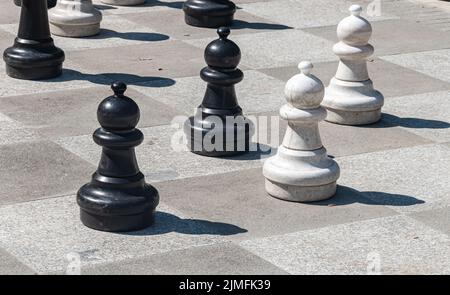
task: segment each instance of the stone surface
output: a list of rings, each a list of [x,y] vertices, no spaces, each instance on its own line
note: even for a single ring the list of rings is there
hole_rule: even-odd
[[[2,184],[0,187],[0,204],[8,204],[33,200],[72,193],[76,191],[93,169],[93,166],[55,144],[47,141],[37,141],[24,144],[19,143],[0,146],[0,181]]]
[[[26,266],[19,261],[8,253],[2,249],[0,249],[0,258],[2,262],[0,265],[0,275],[28,275],[35,274],[35,272],[31,269]]]
[[[288,121],[288,125],[282,145],[278,149],[277,154],[266,161],[263,167],[263,174],[266,179],[265,184],[266,191],[272,196],[284,200],[300,202],[307,202],[323,200],[332,197],[336,191],[336,182],[339,177],[339,167],[333,159],[329,158],[321,140],[318,127],[319,122],[326,118],[326,110],[320,106],[324,93],[324,85],[318,78],[311,73],[313,66],[311,62],[302,62],[298,65],[301,73],[294,76],[286,83],[284,94],[288,103],[282,106],[280,110],[281,119]]]
[[[404,216],[394,216],[321,228],[307,231],[242,242],[241,246],[292,274],[372,274],[376,273],[389,274],[450,274],[450,238],[445,235]],[[377,272],[376,265],[380,266]]]
[[[443,208],[425,211],[419,212],[414,213],[409,215],[409,217],[413,218],[427,225],[448,235],[450,235],[450,217],[449,213],[450,207],[443,207]]]
[[[283,202],[269,196],[264,187],[264,178],[261,174],[261,168],[231,172],[224,174],[215,174],[202,177],[197,177],[157,183],[155,185],[164,197],[164,201],[170,206],[188,214],[204,219],[216,222],[227,222],[248,230],[230,238],[237,240],[268,236],[323,227],[328,225],[344,223],[394,215],[398,213],[366,198],[366,194],[345,186],[338,186],[337,193],[333,199],[312,203]],[[211,191],[211,187],[216,187],[215,192]]]
[[[114,263],[95,266],[82,271],[85,274],[91,274],[146,275],[150,274],[161,275],[248,275],[269,274],[274,275],[287,274],[286,272],[274,266],[255,255],[231,243],[225,243],[208,246],[202,246],[149,256],[131,260],[124,263]]]
[[[98,34],[100,30],[100,23],[102,19],[102,14],[93,5],[91,0],[59,0],[56,6],[49,11],[49,18],[51,33],[57,35],[67,37],[83,37],[92,36]]]
[[[333,51],[340,59],[336,75],[331,80],[325,91],[325,96],[322,104],[327,110],[327,115],[326,120],[334,123],[346,125],[362,125],[374,123],[380,120],[381,114],[381,108],[384,102],[384,98],[382,94],[373,88],[373,84],[369,77],[366,61],[374,52],[374,48],[368,42],[372,33],[372,28],[369,22],[360,16],[362,9],[360,5],[353,5],[349,8],[350,12],[350,16],[343,19],[338,25],[337,30],[337,34],[340,41],[334,45]]]
[[[101,0],[102,3],[114,5],[125,6],[130,6],[139,5],[145,3],[146,0]]]

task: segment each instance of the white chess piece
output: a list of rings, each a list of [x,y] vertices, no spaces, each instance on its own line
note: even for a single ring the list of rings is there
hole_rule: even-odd
[[[318,123],[326,118],[327,112],[321,105],[324,93],[324,85],[318,78],[310,73],[313,66],[310,62],[303,62],[298,65],[301,73],[294,76],[287,83],[285,89],[285,96],[288,103],[281,107],[280,112],[281,118],[288,121],[288,125],[284,139],[275,156],[266,160],[263,169],[263,173],[266,179],[265,184],[266,190],[271,196],[281,199],[299,202],[319,201],[332,197],[336,191],[336,182],[340,174],[340,169],[336,162],[327,155],[327,151],[322,144],[319,132]]]
[[[102,3],[113,5],[122,6],[131,6],[138,5],[142,4],[146,2],[146,0],[101,0]]]
[[[374,123],[381,119],[381,108],[384,103],[384,98],[381,93],[373,88],[373,84],[369,77],[367,67],[367,58],[373,54],[374,50],[373,46],[368,43],[372,33],[372,28],[370,24],[367,20],[360,16],[362,9],[360,5],[352,5],[350,8],[351,15],[343,19],[339,24],[337,28],[337,34],[340,41],[333,48],[334,53],[339,56],[340,60],[336,75],[331,80],[329,85],[325,91],[325,96],[322,105],[327,108],[328,112],[326,120],[333,123],[349,125],[360,125]]]
[[[98,34],[100,30],[100,23],[102,19],[102,14],[93,5],[91,0],[59,0],[56,6],[49,11],[49,18],[51,33],[57,35],[67,37],[83,37],[92,36]]]

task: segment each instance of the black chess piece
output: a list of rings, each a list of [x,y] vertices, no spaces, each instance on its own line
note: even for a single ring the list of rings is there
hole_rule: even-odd
[[[57,3],[57,0],[47,0],[47,5],[48,9],[55,7]],[[17,6],[21,6],[22,2],[22,0],[14,0],[15,5]]]
[[[50,34],[46,0],[22,0],[20,20],[18,34],[13,46],[5,50],[3,57],[6,64],[6,71],[8,75],[14,78],[30,80],[36,80],[53,78],[62,74],[62,64],[65,58],[64,52],[55,46]]]
[[[185,22],[189,25],[198,27],[217,28],[223,26],[229,26],[233,23],[234,14],[236,10],[236,5],[232,1],[226,0],[189,0],[184,3],[183,8],[185,15]]]
[[[200,75],[203,80],[207,82],[207,88],[202,103],[197,109],[196,114],[185,122],[184,129],[188,143],[188,148],[193,152],[201,155],[218,157],[238,155],[249,151],[249,141],[253,131],[253,126],[251,122],[243,116],[242,110],[238,103],[234,85],[242,81],[244,75],[242,71],[237,68],[241,58],[241,52],[237,44],[227,38],[230,33],[230,29],[226,27],[222,27],[217,30],[219,38],[209,43],[205,50],[204,56],[208,66],[202,69]]]
[[[138,230],[148,227],[153,223],[155,210],[159,202],[159,195],[157,190],[152,186],[146,183],[144,176],[139,169],[134,148],[143,142],[143,134],[139,129],[135,128],[140,118],[140,111],[138,105],[130,98],[124,95],[127,87],[123,82],[115,82],[111,85],[115,95],[106,98],[100,104],[97,111],[97,117],[101,127],[94,132],[93,137],[94,141],[102,147],[102,155],[97,171],[93,174],[91,182],[80,188],[77,195],[77,201],[81,209],[81,221],[88,227],[103,231],[120,232]]]

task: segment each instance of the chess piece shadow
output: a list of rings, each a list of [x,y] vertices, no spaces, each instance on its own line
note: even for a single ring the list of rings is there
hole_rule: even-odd
[[[231,28],[232,29],[243,29],[264,30],[281,30],[292,29],[294,28],[285,25],[279,24],[262,23],[258,22],[249,22],[237,19],[233,21]]]
[[[157,211],[155,217],[155,222],[154,226],[143,230],[123,233],[118,233],[120,234],[138,236],[146,236],[167,234],[173,232],[191,235],[210,235],[227,236],[245,233],[247,232],[247,230],[233,224],[196,219],[184,219],[169,213]]]
[[[381,121],[376,124],[359,126],[359,127],[374,128],[381,128],[400,127],[418,129],[445,129],[450,128],[450,123],[444,121],[427,119],[416,118],[406,117],[400,117],[390,114],[382,113]]]
[[[339,206],[348,205],[356,203],[367,205],[390,206],[397,206],[402,207],[426,203],[423,200],[410,196],[398,194],[393,194],[385,192],[371,191],[359,191],[355,189],[349,187],[338,185],[336,194],[333,199],[324,200],[324,201],[315,202],[307,203],[312,205],[331,206]]]
[[[254,160],[261,160],[275,154],[277,150],[277,148],[269,146],[269,145],[259,143],[251,142],[250,145],[250,149],[247,153],[235,156],[228,157],[227,160],[245,161]]]
[[[143,41],[152,42],[163,41],[169,39],[168,35],[158,33],[136,32],[125,32],[125,33],[114,31],[109,29],[101,28],[99,34],[85,38],[83,39],[101,39],[118,38],[126,40],[137,41]]]
[[[75,70],[69,69],[63,69],[63,74],[57,78],[45,80],[41,80],[40,82],[56,82],[79,81],[87,81],[95,84],[106,85],[110,85],[111,81],[119,80],[123,81],[129,85],[137,85],[137,83],[153,81],[150,86],[148,83],[138,85],[145,87],[150,87],[154,88],[167,87],[174,85],[176,81],[172,79],[164,77],[148,76],[141,76],[132,74],[124,73],[112,73],[90,74],[83,73]]]

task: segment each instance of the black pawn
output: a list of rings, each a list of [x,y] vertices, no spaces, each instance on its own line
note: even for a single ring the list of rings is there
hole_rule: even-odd
[[[229,26],[233,23],[234,14],[236,10],[236,5],[232,1],[226,0],[189,0],[184,3],[183,8],[185,15],[185,22],[189,25],[198,27],[217,28],[223,26]]]
[[[94,141],[102,147],[102,155],[97,171],[93,174],[91,182],[80,188],[77,195],[77,202],[81,209],[81,221],[88,227],[103,231],[117,232],[138,230],[148,227],[153,223],[155,210],[159,202],[159,195],[157,190],[152,186],[146,183],[144,176],[140,171],[138,166],[134,148],[143,142],[143,135],[141,131],[135,128],[140,118],[140,111],[138,105],[131,99],[125,96],[126,86],[123,82],[116,82],[112,84],[114,95],[103,100],[100,104],[97,111],[97,117],[101,127],[94,132],[93,137]]]
[[[6,71],[9,76],[19,79],[34,80],[47,79],[56,77],[62,74],[62,64],[65,58],[64,53],[62,50],[54,46],[53,40],[50,35],[49,25],[46,0],[22,0],[20,21],[18,35],[12,47],[6,49],[3,56],[6,63]]]
[[[217,157],[228,156],[232,156],[248,152],[249,148],[249,140],[254,126],[243,115],[242,110],[238,103],[234,85],[242,81],[244,75],[237,67],[241,58],[241,53],[239,48],[236,43],[228,39],[230,32],[229,28],[221,27],[217,31],[220,38],[209,43],[205,50],[204,56],[208,66],[202,69],[200,75],[203,80],[207,82],[207,88],[201,105],[198,107],[195,115],[187,120],[184,125],[184,130],[188,140],[188,148],[193,152],[201,155]],[[227,124],[228,120],[234,120],[239,124]],[[215,136],[211,139],[214,134],[221,136]]]
[[[48,9],[55,7],[57,3],[57,0],[47,0],[47,3]],[[14,0],[15,5],[17,6],[21,6],[22,0]]]

